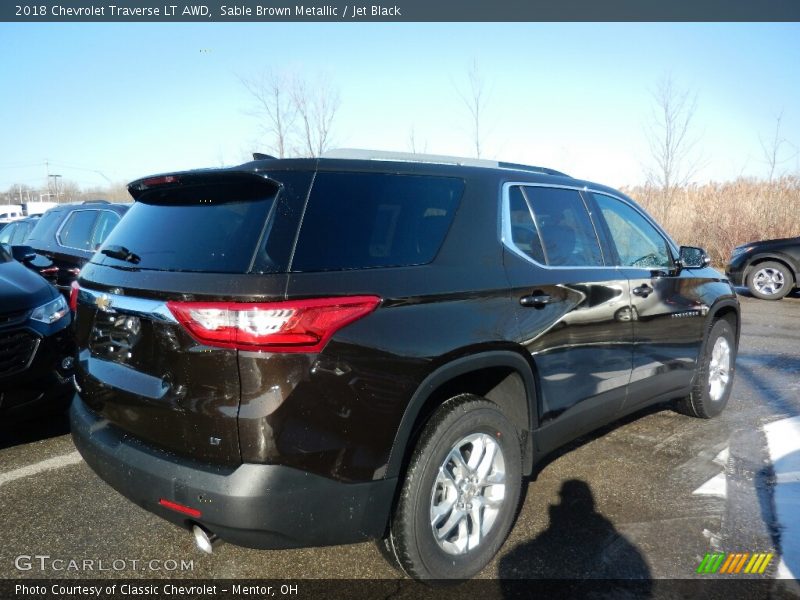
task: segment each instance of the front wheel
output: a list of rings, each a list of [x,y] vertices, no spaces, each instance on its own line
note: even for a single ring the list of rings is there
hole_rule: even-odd
[[[719,319],[713,323],[699,358],[692,391],[690,395],[678,402],[677,410],[688,415],[707,419],[719,415],[727,405],[732,387],[737,349],[734,332],[730,323],[724,319]]]
[[[784,265],[777,262],[769,261],[760,263],[754,266],[748,275],[746,281],[749,291],[757,298],[768,300],[779,300],[786,296],[792,289],[794,285],[794,280],[791,271]]]
[[[423,579],[466,579],[476,574],[493,558],[508,535],[516,516],[521,490],[521,453],[517,431],[495,404],[476,396],[462,395],[445,402],[425,426],[411,460],[394,514],[386,544],[403,570],[412,577]]]

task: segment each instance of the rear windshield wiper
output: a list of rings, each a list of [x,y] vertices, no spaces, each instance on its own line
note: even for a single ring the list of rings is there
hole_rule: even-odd
[[[141,259],[137,254],[133,253],[123,246],[115,245],[111,245],[101,250],[101,253],[107,256],[135,264],[139,263]]]

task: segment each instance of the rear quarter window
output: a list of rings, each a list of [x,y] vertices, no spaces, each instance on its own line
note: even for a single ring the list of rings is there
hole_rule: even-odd
[[[452,223],[464,189],[464,181],[453,178],[369,173],[324,173],[317,174],[302,221],[300,233],[291,267],[293,271],[306,272],[419,265],[431,262],[438,252]]]
[[[64,214],[64,210],[52,210],[45,213],[38,221],[29,235],[28,241],[32,243],[38,242],[41,244],[46,244],[55,240],[55,234],[58,227]]]

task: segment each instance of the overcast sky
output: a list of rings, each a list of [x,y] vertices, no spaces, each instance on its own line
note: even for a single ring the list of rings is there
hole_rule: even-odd
[[[125,181],[156,172],[241,163],[252,150],[270,151],[248,111],[253,103],[238,79],[269,69],[297,72],[309,78],[322,73],[339,89],[341,105],[333,130],[335,146],[409,151],[409,132],[413,126],[418,146],[431,153],[470,155],[472,150],[468,113],[456,90],[467,88],[467,71],[475,60],[489,91],[484,141],[485,157],[552,167],[578,177],[618,186],[642,182],[649,159],[645,131],[653,110],[652,92],[661,78],[669,74],[677,85],[698,95],[694,125],[702,167],[694,178],[699,182],[765,175],[767,169],[759,140],[773,137],[777,115],[783,114],[781,133],[794,147],[784,144],[782,158],[796,154],[800,140],[800,24],[378,24],[374,23],[44,24],[1,23],[0,190],[18,182],[40,187],[45,182],[46,168],[85,187]],[[796,156],[779,166],[780,171],[799,172],[800,162]]]

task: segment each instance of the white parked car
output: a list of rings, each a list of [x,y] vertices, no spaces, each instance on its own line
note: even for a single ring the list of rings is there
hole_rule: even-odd
[[[4,224],[21,219],[25,216],[21,205],[9,204],[7,205],[0,205],[0,224]]]

